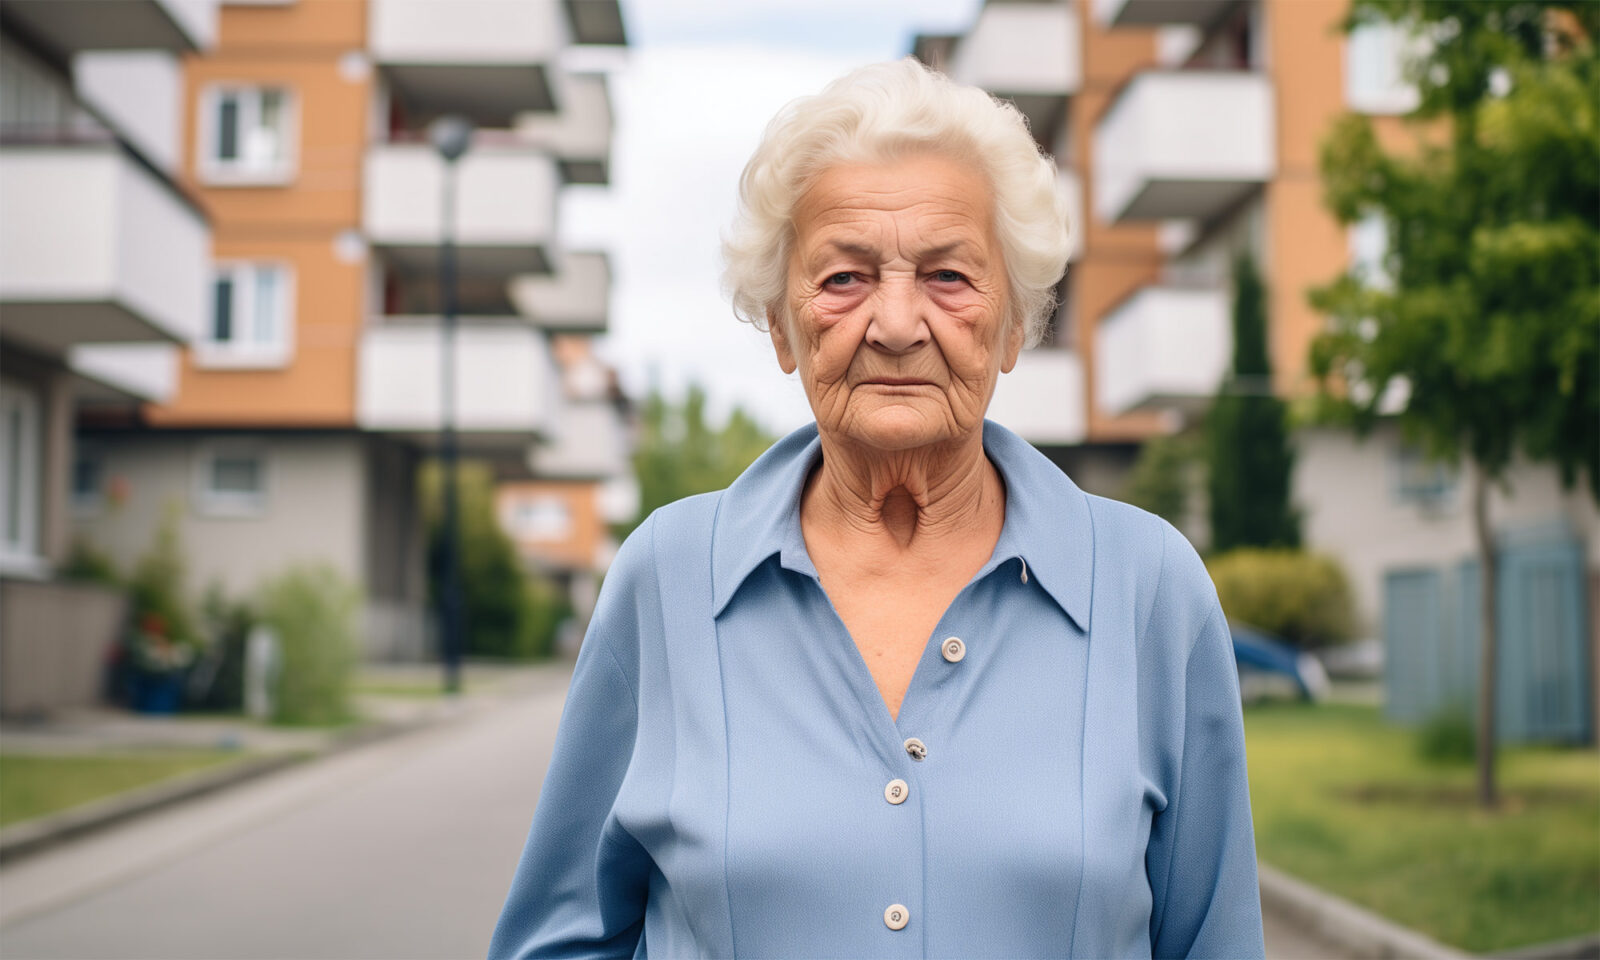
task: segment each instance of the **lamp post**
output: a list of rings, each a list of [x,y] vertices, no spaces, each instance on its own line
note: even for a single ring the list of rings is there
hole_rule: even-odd
[[[471,122],[461,116],[445,115],[430,124],[429,139],[443,160],[440,258],[438,283],[442,317],[441,394],[442,545],[443,587],[439,608],[441,649],[444,672],[444,688],[447,693],[460,692],[460,667],[464,643],[464,607],[461,585],[459,534],[458,453],[455,408],[456,294],[455,208],[456,162],[467,150],[472,134]]]

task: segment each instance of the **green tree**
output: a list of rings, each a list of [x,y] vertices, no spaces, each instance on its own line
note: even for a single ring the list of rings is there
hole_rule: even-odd
[[[1600,204],[1600,68],[1594,41],[1600,34],[1600,3],[1544,0],[1355,0],[1347,26],[1379,20],[1409,25],[1421,40],[1406,71],[1420,93],[1415,142],[1404,154],[1384,150],[1366,117],[1341,117],[1323,145],[1321,161],[1328,207],[1345,223],[1376,215],[1386,226],[1390,245],[1381,272],[1340,276],[1311,293],[1312,304],[1331,317],[1330,327],[1313,345],[1311,367],[1323,384],[1319,406],[1324,417],[1365,430],[1378,420],[1381,401],[1403,398],[1396,416],[1403,432],[1436,459],[1472,464],[1472,519],[1479,558],[1482,644],[1477,719],[1479,799],[1484,806],[1495,806],[1496,567],[1488,508],[1488,489],[1503,480],[1516,452],[1557,466],[1569,486],[1586,469],[1592,494],[1600,495]]]
[[[633,463],[640,493],[640,509],[634,520],[617,530],[625,536],[654,510],[686,496],[725,488],[775,441],[743,409],[736,406],[720,430],[706,423],[706,394],[698,384],[691,384],[682,403],[674,404],[653,388],[641,404],[639,429]]]
[[[1223,552],[1240,547],[1294,547],[1300,545],[1299,517],[1290,504],[1293,452],[1289,445],[1285,404],[1273,394],[1270,361],[1268,357],[1264,289],[1253,258],[1241,254],[1234,263],[1233,317],[1234,353],[1231,374],[1225,378],[1207,416],[1207,457],[1212,551]]]
[[[1154,437],[1144,443],[1127,481],[1123,496],[1126,501],[1157,515],[1178,526],[1182,526],[1188,512],[1191,477],[1198,453],[1195,437],[1188,433]]]
[[[554,650],[554,637],[560,622],[572,613],[563,592],[552,584],[533,578],[524,568],[508,535],[501,527],[495,514],[493,473],[487,464],[464,461],[459,467],[459,524],[462,597],[465,610],[465,654],[509,658],[533,658],[547,656]],[[428,524],[429,592],[435,610],[442,590],[443,529],[441,520],[439,464],[430,462],[424,469],[419,487]]]

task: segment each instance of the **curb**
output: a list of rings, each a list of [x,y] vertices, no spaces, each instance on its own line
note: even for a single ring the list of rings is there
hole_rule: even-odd
[[[1471,955],[1450,947],[1295,878],[1263,863],[1257,863],[1262,908],[1296,924],[1324,941],[1343,948],[1353,957],[1375,960],[1463,960]]]
[[[253,780],[279,770],[452,720],[454,715],[440,718],[362,726],[336,736],[325,748],[312,752],[292,752],[259,757],[197,771],[116,794],[0,829],[0,864],[7,865],[55,845],[147,813]]]

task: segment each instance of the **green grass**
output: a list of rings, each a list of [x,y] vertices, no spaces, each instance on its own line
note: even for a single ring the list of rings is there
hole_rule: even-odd
[[[1500,753],[1501,809],[1488,813],[1475,805],[1475,771],[1471,764],[1439,765],[1419,760],[1414,733],[1385,725],[1376,707],[1276,704],[1247,709],[1245,719],[1257,846],[1261,860],[1447,943],[1480,953],[1600,931],[1600,755],[1591,749],[1509,748]]]
[[[89,801],[210,766],[241,759],[238,751],[164,751],[160,752],[83,755],[50,755],[0,754],[0,827],[74,807]]]

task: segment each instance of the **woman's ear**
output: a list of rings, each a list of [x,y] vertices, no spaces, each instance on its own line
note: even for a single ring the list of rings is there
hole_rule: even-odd
[[[1025,339],[1025,325],[1023,320],[1019,318],[1009,324],[1003,349],[1002,362],[1000,366],[1000,373],[1010,373],[1016,364]]]
[[[780,367],[785,374],[793,374],[797,368],[795,356],[788,341],[786,329],[781,317],[774,310],[768,309],[767,314],[768,331],[772,341]]]

